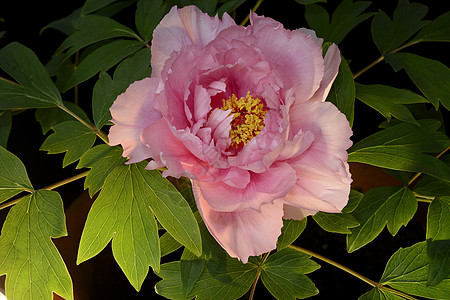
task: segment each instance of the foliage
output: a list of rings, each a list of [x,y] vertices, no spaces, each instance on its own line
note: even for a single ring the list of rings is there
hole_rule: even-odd
[[[97,256],[110,242],[115,260],[132,286],[139,292],[150,270],[160,278],[155,287],[156,293],[169,299],[237,299],[246,295],[252,299],[256,287],[264,286],[275,299],[293,299],[310,297],[320,292],[307,274],[320,268],[319,263],[329,263],[348,272],[348,268],[309,250],[294,245],[309,243],[301,235],[314,222],[324,231],[345,236],[348,252],[362,251],[387,228],[393,239],[412,229],[407,226],[418,214],[420,201],[427,207],[426,234],[420,242],[414,241],[392,254],[378,283],[355,272],[351,273],[373,287],[359,299],[409,299],[413,296],[442,300],[450,295],[450,155],[443,155],[449,150],[448,121],[441,116],[450,110],[450,69],[442,62],[422,55],[412,45],[450,41],[450,12],[427,21],[427,5],[400,0],[394,11],[377,10],[376,2],[345,0],[333,5],[324,0],[295,0],[298,9],[305,12],[304,20],[324,41],[324,48],[335,42],[344,48],[350,43],[355,28],[365,28],[374,43],[367,46],[358,42],[350,44],[363,50],[369,46],[382,55],[357,73],[353,69],[353,59],[343,52],[339,73],[326,100],[335,104],[345,115],[355,131],[366,116],[359,114],[358,105],[387,120],[375,132],[359,139],[348,151],[349,161],[381,168],[401,179],[397,186],[381,186],[364,191],[351,190],[349,203],[340,214],[320,212],[301,221],[285,220],[276,251],[252,258],[246,264],[229,257],[209,233],[196,209],[189,183],[183,179],[171,180],[162,177],[160,171],[146,171],[145,163],[127,164],[120,147],[109,147],[105,132],[111,124],[109,106],[132,82],[150,76],[150,47],[153,30],[172,6],[196,5],[211,16],[236,11],[247,13],[251,0],[140,0],[136,1],[88,0],[68,17],[49,23],[45,30],[57,30],[66,36],[45,66],[31,49],[15,41],[0,49],[0,209],[11,207],[2,228],[0,238],[0,275],[6,275],[6,295],[8,299],[51,299],[53,292],[67,299],[73,299],[72,280],[62,257],[51,240],[67,235],[63,198],[53,188],[81,178],[91,197],[97,196],[86,220],[79,245],[77,260],[78,264]],[[85,172],[46,188],[34,190],[23,162],[7,148],[18,114],[32,109],[46,139],[37,148],[50,154],[63,153],[62,167]],[[385,84],[381,71],[373,81],[359,79],[362,74],[369,73],[383,60],[393,67],[392,76],[408,75],[406,84]],[[89,89],[89,97],[79,104],[77,96],[79,86]],[[135,18],[128,22],[115,20],[117,13],[126,11]],[[0,30],[0,40],[8,34]]]

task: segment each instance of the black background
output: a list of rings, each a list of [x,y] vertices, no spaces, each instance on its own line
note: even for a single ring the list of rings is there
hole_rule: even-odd
[[[353,254],[347,254],[345,248],[345,235],[327,234],[310,221],[298,244],[335,260],[376,281],[380,278],[389,257],[400,247],[406,247],[425,239],[424,214],[426,206],[420,205],[418,214],[410,223],[407,229],[402,228],[395,239],[385,231],[373,242]],[[51,21],[64,17],[82,5],[84,1],[10,1],[0,0],[0,31],[6,31],[5,35],[0,41],[0,48],[13,41],[20,42],[34,51],[42,62],[46,63],[59,45],[64,40],[65,35],[53,29],[47,29],[40,36],[40,30]],[[35,188],[40,188],[78,173],[74,164],[62,169],[62,155],[48,155],[44,152],[37,150],[45,139],[34,117],[34,110],[29,110],[14,117],[12,129],[7,148],[20,158],[27,168],[30,179]],[[80,299],[144,299],[155,297],[154,284],[160,279],[150,271],[139,293],[131,286],[113,259],[109,245],[101,254],[77,267],[76,272],[81,273],[83,284],[74,283],[85,291],[85,297]],[[319,262],[322,268],[309,275],[321,292],[312,299],[356,299],[371,288],[367,284],[332,266]],[[361,24],[347,36],[339,46],[344,57],[352,59],[350,66],[354,74],[377,58],[380,54],[370,38],[370,19]],[[293,0],[265,0],[258,10],[258,14],[269,16],[282,23],[289,29],[307,26],[304,16],[304,8]],[[357,82],[385,84],[409,89],[418,92],[403,71],[395,73],[388,64],[382,62],[359,78]],[[356,107],[353,138],[355,142],[378,130],[378,124],[385,120],[381,115],[357,101]],[[423,43],[411,47],[406,50],[442,61],[449,66],[449,45],[444,43]],[[83,189],[83,181],[81,180],[57,189],[62,196],[66,210],[80,194]],[[90,101],[93,79],[80,86],[80,106],[90,114]],[[447,11],[442,5],[445,1],[424,1],[418,1],[430,6],[426,19],[431,20]],[[379,8],[391,15],[396,6],[396,1],[377,1],[369,7],[368,11],[375,11]],[[134,29],[134,5],[119,15],[115,19]],[[256,1],[250,1],[239,10],[237,19],[239,23]],[[261,282],[257,285],[256,300],[268,295]],[[340,1],[329,0],[327,7],[335,7]],[[74,265],[73,257],[64,257],[68,265]],[[74,216],[82,224],[86,215]],[[5,216],[8,210],[0,211],[0,222]],[[63,95],[63,99],[72,99],[72,92]],[[82,198],[86,205],[90,205],[91,200]],[[448,111],[444,117],[448,120]],[[71,247],[78,247],[75,243]]]

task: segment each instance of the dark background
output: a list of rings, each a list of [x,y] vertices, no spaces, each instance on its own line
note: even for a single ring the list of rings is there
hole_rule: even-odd
[[[70,270],[79,299],[146,299],[151,296],[155,297],[154,284],[160,279],[150,271],[139,293],[134,290],[115,262],[109,245],[97,256],[79,266],[75,266],[75,254],[77,243],[88,209],[92,202],[83,192],[83,179],[57,189],[63,199],[66,210],[69,236],[55,241],[61,252]],[[376,281],[380,278],[389,257],[400,247],[406,247],[425,239],[426,206],[420,204],[417,215],[406,228],[402,228],[394,239],[386,230],[373,242],[353,254],[346,254],[345,235],[330,234],[320,229],[310,220],[306,229],[297,243],[303,247],[324,255]],[[0,31],[6,31],[5,36],[0,39],[0,49],[13,41],[20,42],[34,51],[42,62],[46,63],[65,37],[63,33],[49,28],[40,35],[40,30],[50,22],[66,16],[85,2],[83,1],[10,1],[0,0]],[[41,188],[80,172],[73,163],[62,170],[62,154],[50,155],[37,150],[46,138],[34,118],[34,110],[29,110],[15,116],[7,148],[20,158],[27,168],[28,174],[34,187]],[[356,299],[365,292],[370,290],[370,286],[338,269],[318,261],[323,267],[309,275],[321,292],[312,299]],[[344,57],[352,59],[350,66],[354,74],[377,58],[380,54],[370,38],[370,19],[361,24],[347,36],[339,46]],[[304,7],[293,0],[265,0],[258,10],[258,14],[265,15],[283,23],[288,30],[307,26],[304,17]],[[359,78],[357,82],[385,84],[409,89],[418,92],[416,87],[411,83],[404,72],[395,73],[388,64],[382,62]],[[381,115],[357,101],[356,106],[353,138],[355,142],[378,130],[378,124],[385,120]],[[405,50],[439,60],[449,66],[449,45],[444,43],[421,43]],[[90,98],[94,81],[90,80],[80,86],[80,106],[90,114]],[[424,1],[418,1],[430,6],[426,19],[431,20],[448,10],[441,5],[446,1]],[[368,11],[375,11],[380,8],[391,16],[396,6],[396,0],[377,1],[369,7]],[[135,5],[113,18],[134,29],[134,13]],[[377,170],[363,169],[361,174],[373,181],[385,175]],[[237,20],[238,24],[256,1],[249,1],[238,12]],[[255,300],[268,295],[260,281],[257,288]],[[327,7],[335,7],[340,1],[329,0]],[[9,209],[0,211],[0,223],[1,223]],[[397,184],[387,176],[382,184]],[[69,100],[73,98],[72,92],[63,95],[63,99]],[[362,183],[358,188],[369,188]],[[448,121],[448,111],[445,116]]]

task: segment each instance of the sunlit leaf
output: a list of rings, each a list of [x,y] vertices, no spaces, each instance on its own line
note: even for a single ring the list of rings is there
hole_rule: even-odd
[[[411,113],[405,105],[405,104],[428,103],[426,99],[419,95],[404,89],[398,89],[393,87],[382,85],[368,85],[356,84],[356,96],[359,100],[378,111],[380,113],[389,121],[391,120],[391,116],[393,116],[400,120],[414,124],[419,125]]]
[[[310,28],[316,31],[317,35],[324,39],[325,41],[339,44],[347,35],[352,29],[365,20],[371,17],[375,13],[363,13],[372,2],[366,1],[359,1],[353,2],[353,0],[342,0],[332,15],[331,21],[329,21],[329,16],[327,11],[321,6],[317,4],[310,4],[305,7],[305,17]]]
[[[6,148],[9,135],[11,130],[12,124],[12,118],[11,113],[8,109],[4,111],[0,111],[0,146]]]
[[[427,223],[427,231],[426,235],[427,241],[427,251],[430,263],[429,266],[429,272],[427,281],[430,286],[434,286],[450,275],[450,230],[449,232],[450,224],[450,197],[435,198],[428,208]]]
[[[377,288],[373,288],[368,292],[361,296],[358,300],[400,300],[405,299],[401,297],[391,293],[385,290]]]
[[[106,178],[116,167],[123,164],[126,160],[126,158],[122,157],[122,149],[118,147],[113,147],[103,144],[89,149],[80,159],[77,168],[92,168],[85,179],[84,188],[89,188],[89,194],[91,197],[102,188]]]
[[[395,71],[402,69],[404,69],[413,82],[433,105],[437,109],[440,103],[448,110],[450,110],[450,86],[448,83],[450,80],[450,68],[438,61],[416,55],[409,53],[395,53],[387,56],[386,60],[391,64]]]
[[[183,289],[183,293],[186,298],[190,293],[195,284],[203,272],[206,260],[196,256],[189,251],[190,250],[185,249],[182,256],[180,260],[180,266],[181,284]]]
[[[450,12],[446,12],[422,28],[422,29],[411,42],[427,41],[446,42],[450,42]]]
[[[427,280],[429,269],[429,261],[426,248],[426,242],[421,242],[404,249],[401,248],[389,259],[379,284],[388,285],[393,288],[404,292],[408,294],[435,299],[446,299],[450,293],[450,278],[448,275],[445,279],[435,286],[427,286]]]
[[[329,232],[339,233],[346,234],[350,234],[351,232],[350,228],[358,227],[359,223],[351,214],[345,213],[329,213],[319,212],[312,216],[317,224],[323,229]]]
[[[395,49],[400,46],[410,38],[415,33],[423,27],[428,22],[421,20],[426,14],[428,10],[426,5],[418,3],[411,3],[407,0],[400,0],[393,16],[392,20],[382,11],[378,12],[373,19],[371,27],[372,37],[381,54],[385,54],[390,51]]]
[[[66,152],[63,161],[63,167],[64,167],[78,160],[87,150],[91,148],[95,141],[96,137],[94,132],[79,122],[75,121],[65,121],[52,127],[54,133],[48,136],[42,145],[40,150],[48,151],[48,154],[54,154]]]
[[[307,218],[302,219],[304,220],[295,220],[291,219],[287,220],[283,219],[283,226],[281,230],[281,234],[278,238],[277,245],[277,249],[280,250],[287,247],[295,241],[300,235],[304,230],[306,227],[307,222]]]
[[[0,203],[18,194],[23,191],[29,191],[33,190],[33,186],[32,186],[27,174],[25,167],[18,157],[8,151],[4,148],[0,146]]]
[[[417,210],[417,202],[412,192],[406,187],[381,187],[372,189],[365,193],[358,207],[352,212],[352,216],[360,223],[360,226],[351,229],[351,234],[347,235],[347,251],[352,252],[362,247],[370,242],[381,233],[386,224],[390,233],[396,235],[401,226],[406,226]]]
[[[294,300],[298,298],[302,299],[315,295],[319,292],[312,281],[305,275],[321,267],[319,265],[310,259],[310,256],[295,250],[287,248],[272,254],[262,266],[261,279],[265,286],[276,299],[292,299]]]
[[[349,197],[349,200],[347,204],[342,210],[342,212],[346,213],[350,213],[354,211],[359,204],[364,194],[353,189],[351,189]]]
[[[344,113],[348,120],[351,127],[353,126],[354,114],[355,92],[355,84],[352,73],[348,64],[346,60],[341,56],[341,62],[339,68],[339,72],[328,95],[327,100],[331,102],[336,105],[339,110]]]
[[[421,195],[428,196],[436,197],[445,196],[450,196],[450,182],[437,179],[429,175],[425,175],[415,184],[413,190]],[[446,155],[440,158],[447,166],[450,166],[450,155]]]
[[[96,255],[112,240],[112,251],[117,262],[135,289],[139,290],[148,272],[150,265],[154,270],[159,271],[160,257],[160,249],[156,221],[150,208],[148,198],[152,191],[148,189],[143,181],[139,166],[134,165],[122,165],[113,170],[106,179],[104,186],[89,212],[81,238],[78,252],[77,263],[81,263]]]
[[[171,253],[182,247],[182,245],[173,238],[170,234],[166,232],[160,238],[161,257],[162,257]]]
[[[58,90],[45,69],[35,54],[28,48],[18,43],[13,42],[0,50],[0,68],[10,75],[19,85],[2,80],[0,80],[0,109],[28,108],[47,107],[57,106],[63,103]]]
[[[83,60],[67,82],[65,90],[67,90],[78,84],[83,82],[96,74],[100,71],[106,71],[108,70],[123,59],[139,50],[143,46],[141,42],[129,40],[116,40],[98,48],[91,53]]]
[[[3,226],[0,238],[0,275],[6,274],[6,296],[8,300],[21,299],[44,299],[49,300],[53,299],[53,292],[67,299],[73,299],[72,282],[64,262],[57,249],[50,239],[67,235],[62,201],[58,193],[53,191],[37,191],[20,200],[10,211]]]

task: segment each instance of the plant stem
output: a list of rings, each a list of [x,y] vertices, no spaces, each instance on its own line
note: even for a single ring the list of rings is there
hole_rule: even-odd
[[[362,69],[353,76],[353,79],[355,79],[370,69],[377,64],[385,59],[385,56],[382,55],[377,59],[364,68]],[[418,43],[422,41],[420,40],[416,40],[418,41],[411,42],[403,45],[393,50],[385,54],[387,55],[392,54],[402,50],[405,48]]]
[[[20,86],[21,85],[15,82],[5,78],[1,76],[0,75],[0,80],[10,83]]]
[[[240,26],[244,26],[248,21],[251,13],[256,11],[259,7],[263,1],[264,0],[258,0],[258,1],[252,9],[250,14],[248,14],[244,20],[240,23]]]
[[[73,112],[63,105],[58,105],[58,107],[73,117],[78,121],[90,129],[101,139],[107,144],[108,144],[108,140],[106,135],[104,133],[93,126],[89,124]]]
[[[417,201],[421,202],[430,203],[437,197],[432,196],[428,196],[419,194],[413,191],[413,193],[417,200]]]
[[[270,253],[271,252],[267,252],[263,257],[261,260],[259,265],[258,266],[257,273],[254,281],[252,287],[249,298],[249,300],[253,300],[254,295],[257,283],[259,279],[261,270],[261,267],[263,264],[267,259]]]
[[[328,258],[314,252],[295,245],[290,245],[289,248],[302,252],[323,261],[340,269],[354,276],[372,286],[372,287],[385,290],[389,292],[410,300],[417,300],[417,299],[409,295],[399,291],[386,287],[381,284],[374,281],[360,274],[355,271]]]
[[[85,172],[78,174],[55,183],[41,189],[42,190],[52,190],[61,186],[72,182],[85,177],[88,175],[89,171],[85,171]],[[11,206],[16,204],[22,199],[27,196],[22,196],[24,197],[21,197],[0,205],[0,210]],[[26,190],[27,192],[34,193],[34,191]]]

